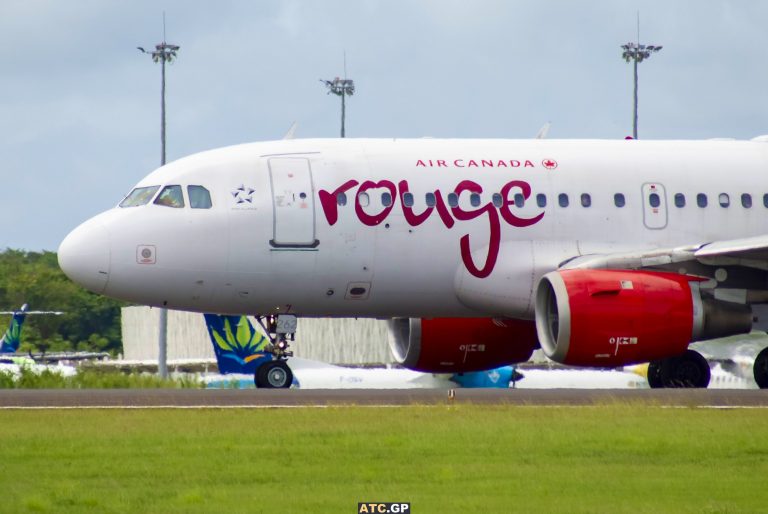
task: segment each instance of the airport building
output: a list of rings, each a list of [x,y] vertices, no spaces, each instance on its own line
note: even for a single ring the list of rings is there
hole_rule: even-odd
[[[295,342],[290,344],[295,356],[334,364],[353,365],[374,365],[394,362],[388,347],[386,322],[382,320],[346,318],[327,319],[299,318]],[[169,362],[180,361],[215,361],[213,349],[202,314],[168,310],[168,347],[167,355]],[[158,357],[158,339],[159,309],[141,306],[122,308],[121,322],[124,354],[123,359],[130,361],[156,361]],[[252,320],[253,326],[258,327],[257,323]]]

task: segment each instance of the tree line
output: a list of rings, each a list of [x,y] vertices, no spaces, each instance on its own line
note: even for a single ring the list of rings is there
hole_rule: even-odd
[[[44,352],[79,351],[108,352],[114,355],[122,352],[120,313],[122,303],[89,292],[67,278],[59,267],[56,253],[47,251],[41,253],[10,249],[0,251],[0,311],[16,311],[26,302],[31,310],[64,311],[63,316],[41,315],[28,316],[22,329],[20,352]],[[4,333],[10,322],[10,315],[0,315],[0,334]]]

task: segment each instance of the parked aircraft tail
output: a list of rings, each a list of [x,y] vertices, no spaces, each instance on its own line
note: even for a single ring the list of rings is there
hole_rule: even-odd
[[[26,318],[28,306],[29,305],[25,304],[17,311],[11,312],[12,316],[10,324],[8,328],[0,341],[0,353],[14,353],[19,349],[21,329]]]
[[[57,311],[28,311],[28,304],[24,303],[19,310],[13,311],[8,311],[0,312],[0,314],[11,314],[12,316],[9,327],[0,340],[0,354],[7,353],[13,353],[17,352],[20,345],[21,328],[27,316],[40,314],[55,315],[60,315],[64,313]]]
[[[269,343],[268,338],[254,328],[246,316],[232,316],[208,314],[204,314],[206,324],[216,357],[220,373],[225,374],[235,373],[253,375],[258,367],[266,361],[272,361],[272,356],[264,350]]]

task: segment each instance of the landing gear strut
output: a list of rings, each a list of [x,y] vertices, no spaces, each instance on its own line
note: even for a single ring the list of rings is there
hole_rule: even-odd
[[[293,356],[293,352],[288,350],[289,342],[294,341],[297,324],[297,318],[293,315],[272,315],[265,317],[257,317],[257,320],[264,329],[271,342],[264,350],[273,355],[273,360],[262,365],[257,368],[254,375],[254,381],[257,388],[289,388],[293,381],[293,373],[286,361],[287,358]]]
[[[709,365],[705,358],[699,353],[693,350],[687,350],[683,355],[650,362],[648,369],[648,383],[651,388],[706,388],[709,384],[711,376]],[[766,366],[768,366],[768,353],[766,353]]]

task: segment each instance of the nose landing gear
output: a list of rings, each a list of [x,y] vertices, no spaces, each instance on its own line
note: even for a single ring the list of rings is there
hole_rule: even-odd
[[[273,360],[260,365],[254,373],[254,381],[257,388],[289,388],[293,382],[293,373],[286,361],[287,358],[293,356],[293,352],[289,351],[289,342],[294,341],[297,324],[297,318],[293,315],[272,315],[256,318],[264,330],[271,342],[264,350],[273,355]]]

